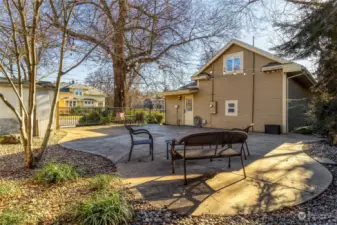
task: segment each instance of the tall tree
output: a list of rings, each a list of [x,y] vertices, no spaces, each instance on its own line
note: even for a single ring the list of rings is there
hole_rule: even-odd
[[[281,28],[283,32],[287,35],[285,42],[274,48],[284,56],[292,57],[295,59],[304,59],[313,56],[318,59],[318,68],[316,72],[319,81],[315,88],[322,90],[326,90],[332,93],[337,93],[337,10],[337,1],[333,0],[323,1],[311,0],[313,1],[293,1],[287,0],[298,5],[299,14],[289,21],[275,23],[276,26]]]
[[[105,58],[110,58],[112,64],[114,80],[114,107],[125,107],[125,102],[127,75],[135,76],[139,76],[141,73],[130,73],[130,71],[134,71],[137,65],[144,64],[155,63],[167,65],[167,61],[176,56],[178,51],[185,52],[186,48],[195,46],[198,42],[209,41],[214,37],[223,38],[232,35],[234,30],[238,33],[240,25],[239,17],[238,13],[246,6],[255,1],[239,1],[225,0],[212,2],[200,0],[140,0],[136,1],[132,0],[90,0],[86,1],[78,1],[77,8],[74,21],[71,27],[66,28],[54,20],[54,26],[66,32],[73,37],[82,41],[90,43],[97,43],[100,38],[111,31],[108,39],[104,42],[100,43],[100,50]],[[129,81],[133,81],[132,77]],[[53,17],[57,16],[55,13]]]

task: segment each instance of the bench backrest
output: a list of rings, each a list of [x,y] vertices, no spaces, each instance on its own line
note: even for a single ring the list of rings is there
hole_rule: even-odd
[[[195,146],[212,145],[216,145],[220,144],[219,140],[220,136],[219,137],[219,132],[204,132],[206,133],[201,133],[191,134],[180,139],[178,143],[176,144],[183,144],[186,146]]]

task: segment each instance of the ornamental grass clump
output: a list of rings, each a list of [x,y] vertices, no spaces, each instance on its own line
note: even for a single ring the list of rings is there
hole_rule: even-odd
[[[12,210],[6,209],[1,213],[0,214],[0,224],[3,225],[20,225],[25,224],[25,217],[26,217],[24,213],[20,211],[16,210]]]
[[[14,182],[10,181],[0,180],[0,197],[2,197],[14,194],[19,192],[20,190]]]
[[[102,190],[107,190],[109,189],[112,182],[120,180],[119,179],[117,175],[102,174],[100,174],[92,178],[89,182],[90,189],[95,190],[101,191]]]
[[[86,225],[111,225],[128,224],[132,219],[134,215],[134,211],[132,206],[127,200],[124,195],[122,191],[116,189],[111,192],[103,192],[94,196],[93,198],[77,205],[74,216],[76,223]]]
[[[78,174],[74,168],[71,165],[62,163],[48,163],[40,170],[36,173],[35,178],[39,183],[49,184],[58,183],[71,180],[74,180],[78,178]]]

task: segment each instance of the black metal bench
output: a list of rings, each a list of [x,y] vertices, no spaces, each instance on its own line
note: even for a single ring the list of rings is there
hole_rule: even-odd
[[[240,157],[241,162],[243,170],[244,176],[246,179],[246,175],[242,157],[242,154],[244,150],[244,144],[247,139],[247,133],[240,131],[222,131],[220,132],[213,132],[193,134],[184,137],[179,140],[172,139],[171,149],[172,173],[175,173],[175,161],[180,159],[184,161],[184,183],[186,186],[187,182],[186,161],[191,160],[222,158],[228,157],[229,159],[228,167],[230,167],[230,157]],[[240,152],[233,150],[232,145],[235,144],[241,144]],[[184,146],[182,150],[174,148],[177,145],[182,145]]]

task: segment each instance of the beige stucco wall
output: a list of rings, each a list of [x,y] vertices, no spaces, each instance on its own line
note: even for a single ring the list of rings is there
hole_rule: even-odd
[[[199,92],[194,95],[194,116],[199,116],[207,121],[206,127],[212,127],[229,129],[237,127],[240,128],[247,126],[252,122],[252,112],[253,74],[253,52],[245,49],[237,45],[233,45],[220,57],[212,65],[205,69],[205,72],[213,71],[214,79],[214,99],[217,103],[217,114],[210,114],[209,104],[212,98],[212,80],[199,80]],[[273,61],[261,55],[255,54],[255,95],[254,118],[254,131],[264,132],[264,124],[277,124],[282,126],[284,121],[283,114],[284,108],[283,95],[284,97],[283,82],[284,76],[282,71],[270,73],[261,73],[261,67]],[[235,52],[243,52],[243,68],[246,75],[241,74],[223,76],[224,60],[224,56]],[[238,100],[238,116],[225,116],[225,100]],[[171,119],[172,115],[170,108],[167,108],[168,120],[168,124],[173,124]],[[166,97],[166,105],[174,105],[173,99]]]
[[[183,124],[183,99],[179,101],[177,96],[166,96],[165,99],[165,123],[168,124],[173,125],[177,125],[177,120],[180,120],[180,123]],[[179,105],[178,111],[175,107],[175,105]]]
[[[37,89],[36,101],[37,107],[37,115],[39,127],[39,137],[43,137],[45,133],[49,119],[50,109],[51,111],[51,105],[52,99],[54,95],[54,91],[45,89]],[[0,107],[1,111],[0,116],[0,129],[1,127],[0,133],[4,134],[9,133],[13,133],[18,132],[19,127],[17,119],[14,113],[0,100]],[[8,86],[0,86],[0,91],[11,104],[19,111],[19,102],[12,88]],[[26,109],[28,106],[28,89],[26,86],[24,89],[24,102]],[[54,127],[55,129],[55,122]]]

